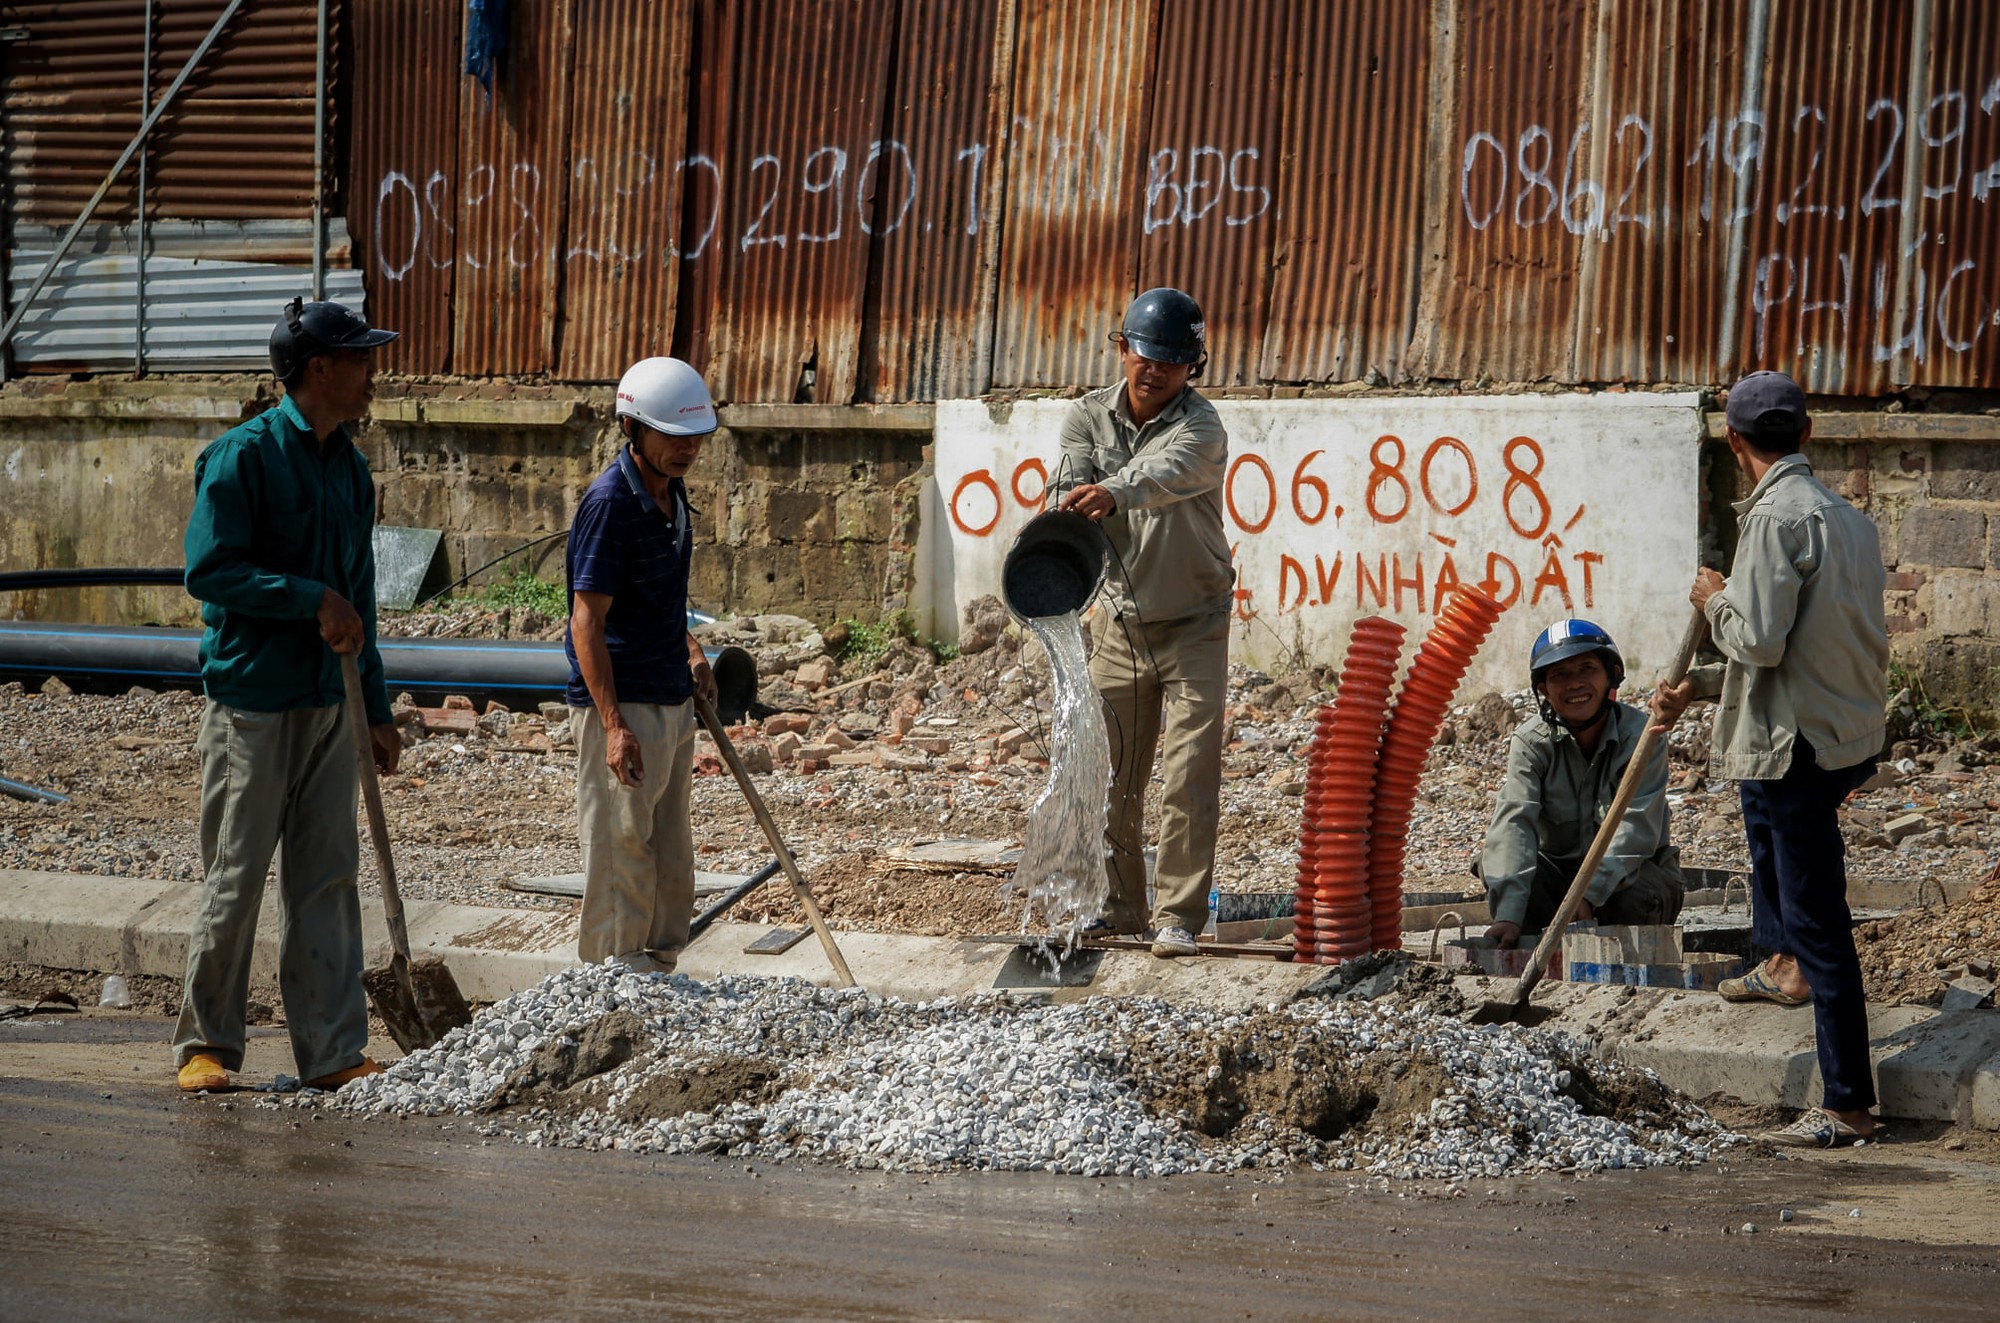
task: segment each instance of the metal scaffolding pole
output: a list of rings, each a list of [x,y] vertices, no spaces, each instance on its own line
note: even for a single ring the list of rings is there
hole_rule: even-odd
[[[142,139],[139,155],[136,200],[136,230],[134,375],[139,376],[145,372],[147,191],[149,155],[146,142]],[[154,0],[146,0],[140,107],[143,121],[151,101],[150,85],[154,19]]]

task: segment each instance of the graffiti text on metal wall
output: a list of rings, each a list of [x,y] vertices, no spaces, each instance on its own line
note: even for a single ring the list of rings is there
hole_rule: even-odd
[[[851,148],[825,143],[791,158],[763,152],[743,160],[735,187],[741,216],[727,216],[725,166],[703,153],[667,161],[635,148],[611,160],[580,156],[571,167],[567,207],[571,228],[560,253],[566,261],[702,260],[718,251],[788,250],[947,228],[974,237],[989,220],[978,205],[987,194],[988,144],[973,143],[950,153],[947,180],[924,180],[907,144],[885,138]],[[374,203],[377,274],[398,282],[423,264],[440,271],[459,263],[476,270],[499,266],[525,270],[553,256],[559,227],[548,214],[558,202],[537,164],[474,164],[460,176],[387,171],[378,181]],[[1225,232],[1267,216],[1274,203],[1261,148],[1193,145],[1157,148],[1149,162],[1144,230],[1212,225]],[[1038,144],[1041,204],[1053,211],[1111,192],[1116,162],[1052,139]],[[459,243],[460,225],[496,235],[491,247],[474,252]],[[681,244],[682,216],[660,207],[675,183],[689,219],[687,243]],[[919,201],[929,195],[940,199],[941,215],[922,214]],[[500,213],[499,222],[475,226],[475,215],[490,208]]]
[[[1905,162],[1920,161],[1916,198],[1935,205],[1964,192],[1976,204],[2000,209],[2000,152],[1968,152],[1974,127],[1982,143],[2000,142],[2000,74],[1981,91],[1945,90],[1932,96],[1921,114],[1910,114],[1891,96],[1835,110],[1809,103],[1769,117],[1760,111],[1710,116],[1691,144],[1673,142],[1641,114],[1627,113],[1608,123],[1605,142],[1591,143],[1592,123],[1554,128],[1538,123],[1474,131],[1461,144],[1458,198],[1463,219],[1474,231],[1558,226],[1572,236],[1608,241],[1670,233],[1678,215],[1729,229],[1769,216],[1785,229],[1802,224],[1855,225],[1906,207]],[[1934,352],[1968,353],[1987,328],[2000,324],[2000,307],[1982,308],[1966,296],[1984,250],[1976,233],[1934,233],[1918,230],[1907,257],[1927,246],[1944,246],[1952,253],[1934,282],[1919,265],[1906,320],[1899,323],[1896,273],[1890,258],[1857,254],[1860,237],[1820,261],[1782,251],[1752,254],[1751,308],[1756,352],[1807,352],[1807,316],[1830,317],[1840,338],[1859,315],[1879,326],[1872,352],[1878,363],[1908,352],[1920,363]],[[1826,168],[1838,128],[1863,154],[1862,167],[1841,192],[1830,181],[1845,174]],[[1772,312],[1789,309],[1797,343],[1769,346]],[[1781,173],[1770,164],[1781,148],[1791,167]],[[1678,176],[1686,192],[1679,197],[1665,180]]]

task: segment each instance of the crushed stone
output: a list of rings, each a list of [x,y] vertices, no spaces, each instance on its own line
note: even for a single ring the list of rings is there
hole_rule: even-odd
[[[1701,1163],[1743,1141],[1646,1072],[1595,1060],[1567,1036],[1509,1026],[1481,1028],[1436,1012],[1422,995],[1373,1001],[1310,993],[1245,1012],[1180,1006],[1148,998],[1098,998],[1055,1006],[993,993],[917,1004],[787,980],[640,975],[610,965],[573,968],[489,1008],[439,1044],[332,1094],[268,1099],[261,1106],[321,1106],[369,1116],[463,1117],[467,1129],[536,1146],[824,1162],[893,1172],[974,1169],[1133,1177],[1309,1166],[1388,1180],[1439,1180]]]

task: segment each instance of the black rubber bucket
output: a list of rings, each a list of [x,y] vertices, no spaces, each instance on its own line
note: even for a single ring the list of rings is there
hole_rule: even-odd
[[[1108,540],[1098,524],[1073,511],[1047,511],[1030,520],[1018,534],[1003,563],[1003,595],[1012,612],[1023,618],[1053,617],[1080,611],[1098,591],[1106,575]]]

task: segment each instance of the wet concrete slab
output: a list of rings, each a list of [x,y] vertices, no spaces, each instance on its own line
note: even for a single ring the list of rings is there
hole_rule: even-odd
[[[0,1170],[0,1316],[78,1318],[322,1317],[531,1319],[620,1317],[841,1319],[1643,1317],[1670,1312],[1717,1318],[1921,1317],[1930,1320],[1990,1318],[2000,1273],[1989,1229],[2000,1226],[1994,1172],[1854,1155],[1800,1162],[1753,1155],[1706,1169],[1479,1183],[1458,1199],[1404,1186],[1383,1194],[1337,1174],[1128,1181],[990,1174],[898,1176],[737,1160],[543,1150],[471,1137],[455,1119],[367,1121],[259,1105],[258,1094],[186,1099],[169,1087],[161,1023],[85,1017],[35,1028],[32,1053],[18,1033],[0,1036]],[[55,1080],[40,1066],[67,1052],[77,1065]],[[265,1060],[284,1052],[267,1032],[252,1043]],[[1921,1227],[1932,1244],[1902,1239]]]

